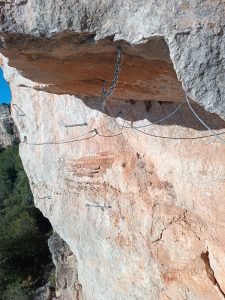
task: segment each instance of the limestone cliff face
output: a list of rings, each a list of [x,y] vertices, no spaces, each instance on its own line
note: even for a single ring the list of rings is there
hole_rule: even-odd
[[[12,144],[12,142],[18,139],[18,133],[12,118],[11,116],[10,109],[9,105],[3,104],[1,105],[0,106],[0,150],[1,150]]]
[[[54,228],[67,243],[76,256],[78,280],[82,288],[83,298],[89,299],[223,299],[221,290],[225,290],[223,263],[225,258],[224,247],[224,190],[225,166],[224,145],[213,137],[196,140],[171,140],[151,137],[129,128],[122,128],[115,123],[115,119],[98,110],[98,103],[95,103],[95,110],[87,105],[80,99],[67,95],[62,96],[50,94],[11,83],[15,104],[25,111],[26,117],[19,117],[15,111],[13,115],[22,136],[27,136],[27,142],[20,145],[20,154],[30,181],[36,205],[50,220]],[[147,133],[175,137],[197,137],[208,134],[195,121],[185,105],[182,110],[165,126],[156,125],[142,129]],[[154,102],[147,113],[145,103],[139,101],[135,103],[124,102],[107,108],[113,111],[147,116],[134,123],[134,127],[150,123],[146,118],[160,118],[175,109],[176,105],[169,103],[161,104]],[[215,116],[211,117],[198,108],[198,112],[219,132],[223,125]],[[23,82],[15,70],[5,68],[12,77]],[[118,116],[116,123],[123,125],[131,122]],[[85,127],[66,127],[66,125],[85,123],[89,124]],[[98,128],[99,135],[92,138],[94,132],[86,133],[94,128]]]
[[[84,70],[94,70],[94,74],[86,77],[86,89],[74,89],[72,94],[81,95],[80,91],[94,89],[92,95],[96,93],[96,84],[100,88],[101,79],[106,79],[109,67],[108,61],[112,61],[110,46],[100,50],[94,49],[88,53],[84,52],[85,60],[82,59],[82,53],[81,49],[85,48],[86,44],[81,38],[81,47],[77,47],[76,32],[90,32],[93,36],[87,40],[92,45],[95,41],[110,37],[115,40],[123,40],[133,44],[140,44],[157,37],[164,38],[169,48],[170,56],[179,80],[181,81],[184,89],[192,99],[204,106],[209,111],[218,113],[224,118],[225,112],[224,76],[225,70],[225,34],[224,30],[225,22],[225,9],[224,0],[178,0],[98,0],[94,1],[54,0],[31,0],[21,1],[9,0],[0,2],[0,12],[1,52],[10,58],[9,64],[23,72],[24,76],[42,84],[48,84],[47,89],[54,93],[70,93],[72,85],[77,85],[77,75],[78,73],[82,84]],[[152,81],[141,85],[145,89]],[[147,89],[149,100],[153,96]],[[146,65],[136,61],[137,66]],[[166,86],[164,79],[164,84],[160,83],[162,88]],[[162,57],[162,51],[158,51],[156,58],[160,53]],[[136,86],[141,84],[136,79]],[[100,59],[96,54],[100,53]],[[130,64],[135,63],[132,59]],[[99,68],[102,63],[103,69]],[[138,71],[141,77],[142,72]]]
[[[66,299],[119,299],[223,299],[225,291],[224,269],[225,257],[225,199],[225,145],[202,127],[190,111],[187,103],[180,103],[184,94],[178,78],[189,96],[208,110],[216,112],[224,118],[224,60],[223,1],[92,1],[39,1],[29,0],[18,6],[14,3],[3,6],[1,62],[6,76],[11,85],[14,102],[23,113],[23,117],[13,108],[13,116],[21,136],[20,154],[31,185],[36,205],[51,222],[57,233],[66,241],[74,255],[71,265],[74,270],[72,283]],[[113,76],[116,47],[120,43],[124,58],[117,88],[104,107],[100,98],[103,79],[108,81],[107,88]],[[218,115],[207,112],[200,106],[192,102],[194,109],[217,134],[224,132],[225,123]],[[94,37],[87,33],[78,34],[72,31],[95,31]],[[116,42],[106,37],[111,35],[124,41]],[[169,115],[169,118],[158,124],[153,124]],[[139,43],[134,48],[126,42]],[[150,38],[157,35],[163,38]]]

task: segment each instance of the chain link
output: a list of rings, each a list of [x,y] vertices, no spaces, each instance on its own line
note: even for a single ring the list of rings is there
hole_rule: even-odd
[[[112,95],[115,89],[119,79],[119,74],[121,69],[122,59],[122,51],[121,47],[117,47],[117,55],[115,68],[114,72],[114,76],[110,87],[108,90],[105,88],[106,84],[106,81],[104,81],[102,90],[102,94],[103,106],[102,104],[103,109],[105,109],[107,100],[108,97]]]

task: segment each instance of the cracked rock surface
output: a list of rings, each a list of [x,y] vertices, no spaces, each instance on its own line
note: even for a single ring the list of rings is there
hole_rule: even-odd
[[[34,196],[35,204],[50,221],[57,233],[68,245],[74,255],[71,259],[76,283],[75,288],[67,284],[67,297],[91,300],[179,299],[198,300],[224,299],[225,287],[225,207],[224,203],[225,185],[225,145],[202,127],[190,111],[186,103],[180,103],[180,79],[196,111],[218,135],[224,131],[225,104],[224,91],[224,1],[160,1],[129,0],[107,1],[41,1],[29,0],[21,3],[10,1],[1,6],[1,61],[6,79],[10,82],[14,103],[23,113],[22,117],[14,108],[12,113],[21,137],[20,153]],[[156,53],[166,65],[151,82],[152,88],[161,86],[162,74],[167,81],[160,95],[173,94],[171,87],[175,86],[175,101],[148,101],[145,97],[143,82],[152,78],[144,77],[136,85],[132,92],[128,87],[133,88],[131,73],[136,76],[132,58],[124,63],[134,71],[127,72],[128,78],[121,73],[121,82],[104,110],[96,94],[101,88],[100,81],[112,73],[115,51],[105,45],[109,57],[102,56],[102,63],[105,67],[96,76],[97,85],[92,85],[96,70],[90,70],[94,60],[90,59],[85,84],[85,72],[79,73],[85,62],[101,44],[101,40],[111,36],[110,44],[122,39],[124,43],[141,44],[155,36],[162,37],[168,48],[165,57],[161,47],[151,51],[149,69],[153,68]],[[74,68],[70,75],[78,74],[69,90],[64,91],[56,85],[57,79],[65,77],[63,63],[78,48],[83,50],[81,69]],[[70,39],[75,32],[92,32],[95,38],[84,42]],[[101,65],[101,50],[98,54],[97,65]],[[144,74],[143,62],[137,73]],[[59,48],[65,36],[70,38]],[[176,73],[168,73],[173,64]],[[163,119],[163,124],[151,124]],[[176,110],[168,120],[164,118]],[[146,58],[146,52],[137,54]]]
[[[12,118],[11,116],[10,109],[9,105],[5,104],[1,104],[3,105],[0,105],[0,150],[1,150],[12,144],[13,142],[14,141],[18,139],[18,133]]]
[[[82,293],[82,287],[78,281],[77,260],[75,256],[68,246],[65,241],[62,240],[58,234],[55,231],[50,238],[48,242],[50,250],[52,254],[53,262],[55,264],[56,270],[55,276],[56,280],[56,289],[55,296],[60,300],[71,300],[76,299],[83,300]]]
[[[80,32],[84,31],[96,34],[95,41],[110,36],[117,40],[122,39],[134,44],[142,43],[155,36],[164,37],[168,45],[171,58],[179,80],[181,80],[184,89],[191,98],[203,106],[209,111],[216,113],[225,118],[225,95],[224,91],[225,65],[225,34],[224,30],[225,20],[225,9],[224,0],[194,0],[190,1],[186,0],[177,1],[173,0],[113,0],[79,1],[47,0],[41,1],[37,0],[17,1],[8,0],[1,2],[0,9],[1,21],[0,25],[1,39],[1,52],[10,57],[10,36],[16,34],[30,35],[28,37],[43,37],[49,38],[59,32]],[[22,38],[17,38],[14,45],[19,47]],[[32,46],[32,38],[30,43]]]
[[[35,84],[24,78],[3,59],[5,74],[11,85],[14,102],[25,114],[21,118],[13,108],[13,116],[20,133],[21,141],[25,135],[27,142],[20,145],[20,154],[31,185],[36,205],[50,221],[56,231],[66,242],[75,256],[77,280],[82,288],[82,299],[222,299],[225,288],[224,276],[225,246],[224,218],[225,168],[224,144],[212,137],[193,140],[179,140],[163,139],[149,136],[128,127],[133,122],[133,127],[149,125],[152,119],[159,119],[173,111],[180,104],[152,102],[149,107],[143,101],[107,104],[108,113],[102,112],[100,102],[85,102],[73,96],[51,94],[26,87]],[[164,125],[155,125],[141,129],[146,133],[173,137],[196,138],[208,134],[193,117],[185,103],[181,110]],[[196,106],[198,113],[219,133],[223,131],[224,122],[205,112],[201,108]],[[85,126],[71,126],[85,123]],[[77,288],[73,292],[77,294]]]

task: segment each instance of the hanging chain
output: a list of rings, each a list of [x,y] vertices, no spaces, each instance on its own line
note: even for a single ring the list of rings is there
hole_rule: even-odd
[[[112,95],[115,89],[118,82],[119,76],[119,75],[121,68],[123,58],[122,55],[122,51],[121,47],[117,47],[117,55],[115,68],[114,72],[114,76],[110,87],[107,91],[105,87],[106,85],[106,81],[104,81],[102,91],[102,96],[103,104],[102,106],[104,110],[106,105],[107,99],[108,97]]]

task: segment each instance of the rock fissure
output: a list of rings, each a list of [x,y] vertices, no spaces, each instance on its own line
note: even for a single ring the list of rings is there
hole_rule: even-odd
[[[214,271],[211,266],[210,263],[209,254],[208,250],[207,252],[201,254],[201,257],[205,265],[207,275],[211,282],[216,286],[223,297],[224,299],[225,297],[225,292],[221,289],[220,285],[217,280],[215,276]]]
[[[64,276],[58,282],[58,299],[80,299],[92,300],[117,299],[220,299],[217,289],[225,290],[224,271],[221,266],[225,263],[224,236],[224,219],[225,213],[224,196],[225,160],[223,144],[208,136],[208,132],[194,117],[187,104],[181,102],[185,93],[189,96],[193,108],[205,123],[221,136],[225,127],[224,70],[224,18],[225,8],[222,1],[139,1],[134,0],[120,1],[111,0],[91,1],[47,1],[30,0],[18,7],[6,4],[0,8],[0,41],[1,62],[7,79],[11,85],[13,97],[12,114],[23,141],[20,145],[20,154],[31,184],[36,205],[50,220],[54,228],[70,248],[68,259],[62,257]],[[107,99],[105,107],[102,97],[102,84],[106,81],[104,92],[109,92],[115,70],[116,47],[122,47],[123,60],[115,89]],[[216,260],[206,262],[214,271],[219,287],[208,277],[201,255],[206,253],[206,241]],[[162,139],[163,135],[177,139]],[[20,116],[22,110],[27,116]],[[67,289],[63,288],[66,279]]]
[[[178,224],[179,223],[183,221],[184,222],[190,226],[190,225],[187,220],[186,218],[187,210],[185,210],[177,217],[172,217],[172,220],[168,223],[165,224],[163,221],[163,228],[160,233],[159,238],[156,238],[158,239],[152,241],[152,243],[155,243],[161,241],[163,239],[163,235],[164,231],[169,229],[170,226],[176,223]],[[152,228],[151,231],[153,231]],[[154,209],[154,206],[153,207]]]

